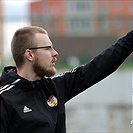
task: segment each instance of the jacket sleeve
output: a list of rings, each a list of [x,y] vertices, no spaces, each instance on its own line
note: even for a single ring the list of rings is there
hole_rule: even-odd
[[[81,92],[85,90],[103,79],[109,75],[117,69],[132,52],[133,50],[133,31],[131,31],[125,36],[119,39],[115,44],[111,46],[107,49],[95,57],[95,58],[85,65],[77,68],[70,72],[64,73],[63,75],[55,77],[54,80],[55,83],[64,102],[66,102]]]
[[[0,122],[1,125],[0,128],[0,133],[8,133],[10,128],[10,122],[11,124],[10,120],[10,116],[9,114],[10,108],[6,106],[8,105],[4,102],[4,101],[0,95],[0,114],[1,112],[0,119],[1,124]]]

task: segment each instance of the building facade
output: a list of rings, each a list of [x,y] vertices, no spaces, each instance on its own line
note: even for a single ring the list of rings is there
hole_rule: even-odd
[[[64,34],[64,30],[65,24],[64,26],[63,18],[62,18],[64,14],[64,1],[52,1],[44,0],[46,1],[38,2],[34,2],[30,4],[31,18],[31,24],[34,25],[38,25],[44,27],[45,27],[45,29],[49,31],[49,34],[53,35],[55,34],[62,35],[63,32]],[[59,6],[60,8],[57,7]]]
[[[120,35],[131,29],[133,26],[133,1],[125,1],[121,0],[117,1],[104,0],[82,1],[76,0],[72,1],[68,0],[69,1],[63,0],[54,1],[44,0],[46,1],[39,2],[35,2],[31,3],[30,7],[32,19],[32,25],[33,23],[34,25],[36,21],[39,25],[46,27],[50,33],[50,34],[62,36],[85,36],[106,35],[114,35],[112,36]],[[32,16],[37,16],[35,20],[35,17]]]
[[[60,36],[79,36],[90,35],[94,34],[94,25],[93,21],[95,16],[94,15],[94,2],[92,1],[81,1],[77,0],[73,1],[66,1],[62,0],[56,1],[50,1],[46,0],[42,2],[35,2],[31,3],[30,8],[31,12],[31,16],[32,24],[36,24],[35,21],[36,22],[40,22],[36,25],[40,25],[43,26],[48,30],[50,34]],[[36,15],[38,19],[35,19],[34,15],[35,17]],[[37,12],[36,9],[39,9]]]
[[[115,1],[113,0],[111,1],[107,0],[109,1],[101,0],[103,1],[98,0],[96,4],[97,8],[96,7],[97,21],[97,26],[96,26],[98,30],[97,33],[100,34],[105,34],[115,36],[120,36],[124,34],[128,31],[132,29],[133,25],[133,1],[127,0],[128,1],[120,0]]]
[[[62,0],[54,1],[47,0],[40,2],[34,2],[30,4],[31,17],[31,21],[32,25],[38,25],[44,27],[52,38],[55,48],[57,48],[62,56],[61,56],[59,60],[62,61],[67,58],[69,54],[70,57],[77,56],[87,60],[90,59],[99,52],[104,49],[111,45],[121,34],[125,34],[127,31],[131,30],[133,23],[133,1],[125,1],[121,0],[117,1],[103,0],[96,0],[90,1],[82,0],[84,1],[76,0]],[[69,49],[75,49],[73,54],[73,50]]]

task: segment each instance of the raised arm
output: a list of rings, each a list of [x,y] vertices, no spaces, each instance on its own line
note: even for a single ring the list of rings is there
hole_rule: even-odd
[[[54,78],[54,81],[61,94],[62,98],[65,99],[65,102],[72,98],[76,95],[90,87],[103,79],[109,75],[117,69],[132,52],[133,50],[133,31],[131,31],[125,36],[119,39],[115,44],[111,46],[107,49],[95,57],[95,58],[85,65],[77,68],[70,72],[65,73],[61,76]]]

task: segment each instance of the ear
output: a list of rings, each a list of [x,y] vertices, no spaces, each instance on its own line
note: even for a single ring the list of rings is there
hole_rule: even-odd
[[[24,54],[25,58],[30,61],[33,61],[33,57],[34,57],[33,53],[30,49],[26,49],[25,53]]]

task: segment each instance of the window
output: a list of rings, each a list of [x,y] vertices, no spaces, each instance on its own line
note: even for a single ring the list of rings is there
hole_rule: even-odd
[[[133,20],[132,18],[131,28],[133,29]]]
[[[100,14],[107,14],[108,12],[108,4],[106,3],[102,3],[100,6]]]
[[[109,31],[109,21],[106,19],[102,19],[100,22],[100,26],[102,33],[108,33]]]
[[[120,18],[115,18],[113,24],[116,28],[119,28],[123,26],[123,20]]]
[[[117,9],[121,8],[122,4],[122,2],[120,1],[116,1],[118,0],[114,1],[114,8]]]
[[[91,1],[78,1],[74,4],[76,4],[76,10],[79,11],[89,11],[93,9],[93,4],[92,6],[93,2]]]
[[[73,34],[74,35],[82,35],[93,34],[94,28],[93,24],[93,20],[85,19],[78,19],[80,18],[71,20],[67,23],[69,28],[69,31],[68,32]]]
[[[133,16],[133,3],[132,1],[130,5],[129,5]]]
[[[89,2],[85,2],[79,1],[76,3],[76,6],[77,10],[83,11],[90,8],[89,4],[87,3]]]
[[[76,1],[78,0],[72,1],[74,0],[70,1],[68,0],[66,4],[67,12],[73,13],[74,12],[75,13],[80,12],[84,12],[88,11],[93,10],[93,2],[91,1]]]

